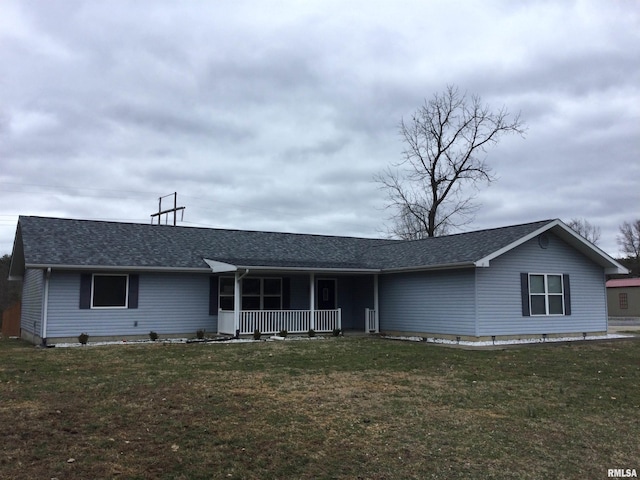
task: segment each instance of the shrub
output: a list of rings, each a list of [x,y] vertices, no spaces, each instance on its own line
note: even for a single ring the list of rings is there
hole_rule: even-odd
[[[257,329],[255,329],[253,333],[253,336],[254,340],[260,340],[261,336],[261,332]]]
[[[154,331],[150,331],[149,333],[149,337],[151,341],[156,341],[158,338],[158,334]]]
[[[315,330],[311,329],[309,329],[308,334],[309,337],[315,337],[316,335],[316,334]]]
[[[198,331],[197,329],[196,335],[197,339],[204,339],[205,337],[205,329],[199,329]]]
[[[285,338],[287,337],[288,333],[288,331],[286,330],[281,330],[278,334],[278,336]]]
[[[334,328],[332,332],[333,336],[335,337],[340,336],[341,332],[341,329],[339,328]]]
[[[78,340],[80,344],[85,345],[87,344],[89,337],[89,335],[85,333],[81,333],[78,337]]]

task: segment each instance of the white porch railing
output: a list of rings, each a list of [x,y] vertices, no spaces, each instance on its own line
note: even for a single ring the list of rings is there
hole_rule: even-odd
[[[241,311],[238,331],[241,335],[252,334],[256,330],[263,334],[273,334],[285,330],[289,333],[306,333],[311,329],[319,333],[332,331],[341,328],[341,308],[332,310],[317,310],[313,312],[313,319],[311,310],[261,310]],[[235,335],[234,320],[234,311],[220,311],[218,317],[218,333],[227,334]]]
[[[365,308],[365,332],[369,333],[373,332],[378,333],[379,329],[377,318],[377,313],[375,309]]]

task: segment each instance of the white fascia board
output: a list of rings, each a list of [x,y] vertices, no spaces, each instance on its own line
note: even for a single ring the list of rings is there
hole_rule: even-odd
[[[29,264],[25,265],[25,269],[45,269],[50,268],[53,270],[75,271],[80,270],[103,271],[136,272],[162,272],[185,273],[209,273],[211,269],[204,268],[163,267],[139,266],[128,266],[124,265],[120,266],[90,265],[78,265],[56,264]]]
[[[384,274],[399,273],[407,272],[428,271],[437,271],[455,269],[468,268],[472,268],[476,266],[473,262],[461,262],[459,263],[454,263],[433,265],[409,267],[401,267],[385,269],[380,272]]]
[[[249,265],[242,265],[237,267],[240,269],[248,269],[254,272],[264,271],[285,272],[303,272],[326,273],[352,273],[356,274],[358,273],[363,274],[380,273],[381,269],[355,268],[332,268],[324,267],[326,268],[302,267],[289,267],[271,266]]]
[[[210,268],[212,273],[221,273],[234,272],[238,270],[238,266],[237,266],[223,262],[207,259],[206,258],[202,260],[204,260]]]

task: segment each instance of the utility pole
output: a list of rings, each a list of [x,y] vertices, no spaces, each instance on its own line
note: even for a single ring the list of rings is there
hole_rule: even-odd
[[[177,207],[177,191],[172,194],[166,195],[162,197],[159,197],[159,205],[158,212],[150,215],[153,223],[153,217],[158,217],[158,226],[161,222],[161,217],[163,214],[167,214],[167,220],[169,213],[173,212],[173,225],[176,226],[177,222],[177,211],[182,210],[182,219],[184,215],[185,206]],[[173,195],[174,199],[174,204],[173,208],[162,210],[162,199],[170,196]]]

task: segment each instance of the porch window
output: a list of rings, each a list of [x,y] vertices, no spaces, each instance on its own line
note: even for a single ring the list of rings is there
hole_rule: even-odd
[[[265,278],[248,277],[241,280],[241,310],[282,310],[283,297],[282,278],[269,277]],[[235,279],[232,277],[220,277],[219,305],[222,310],[234,310],[234,287]]]

